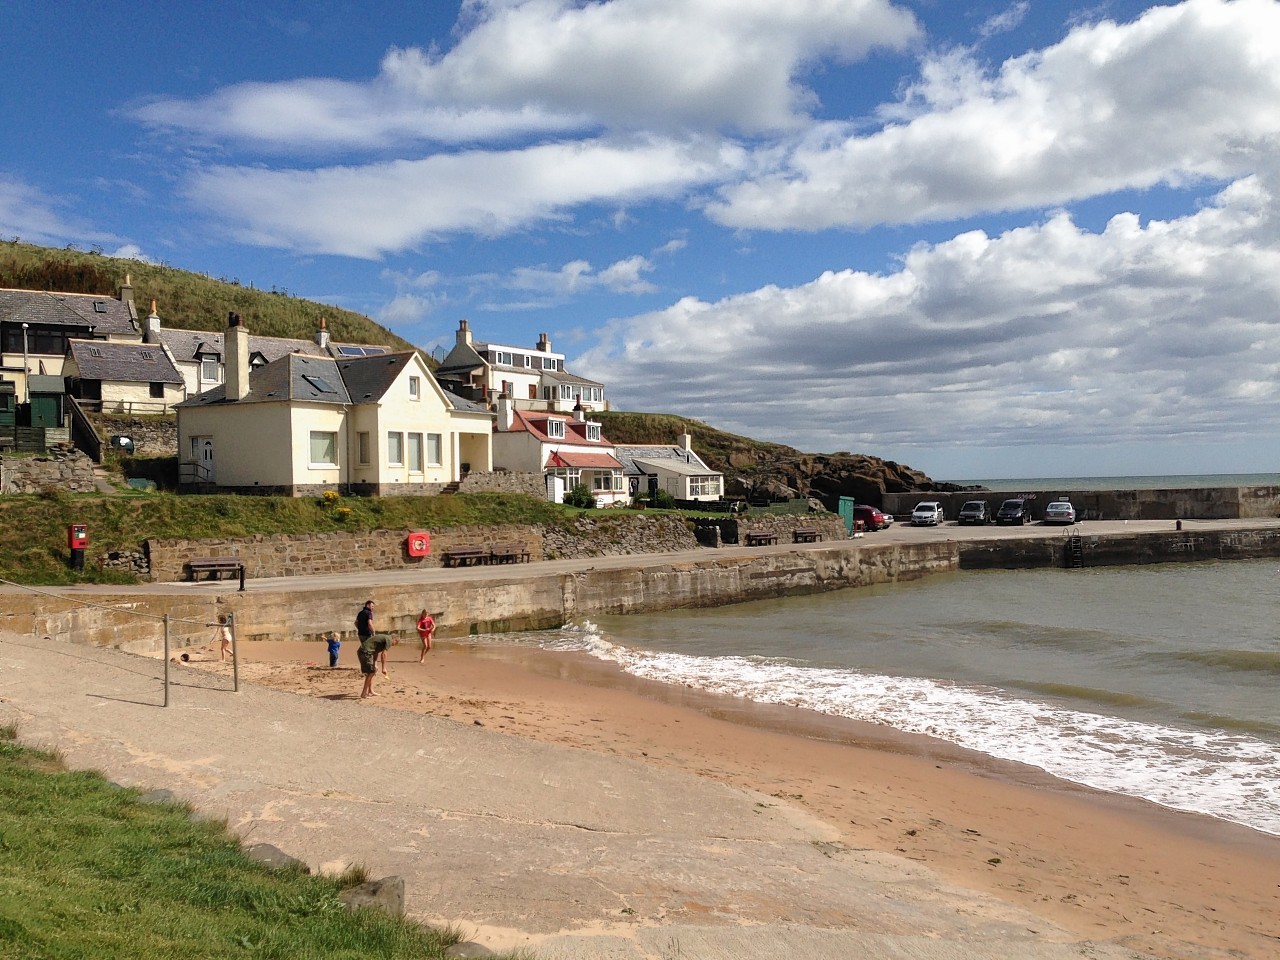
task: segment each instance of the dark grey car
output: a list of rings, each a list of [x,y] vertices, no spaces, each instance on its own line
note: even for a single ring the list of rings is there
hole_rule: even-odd
[[[975,500],[966,502],[962,507],[957,517],[957,523],[962,524],[972,524],[985,525],[990,523],[993,519],[990,507],[986,501]]]

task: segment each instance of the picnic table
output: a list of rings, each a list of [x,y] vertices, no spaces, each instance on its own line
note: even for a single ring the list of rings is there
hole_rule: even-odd
[[[503,563],[510,563],[529,562],[530,558],[529,550],[525,545],[517,543],[510,543],[506,544],[497,544],[491,547],[488,562],[496,564]]]
[[[239,590],[245,591],[245,566],[242,558],[231,556],[211,557],[191,558],[186,562],[192,581],[197,581],[201,574],[206,574],[208,579],[222,580],[222,573],[231,573],[238,576],[240,581]]]
[[[489,559],[489,549],[479,546],[457,546],[445,550],[442,554],[442,562],[444,567],[455,567],[488,563]]]
[[[776,533],[764,532],[747,532],[745,535],[745,544],[749,547],[755,546],[774,545],[778,542],[778,537]]]
[[[812,543],[824,540],[823,535],[818,529],[793,529],[793,543]]]

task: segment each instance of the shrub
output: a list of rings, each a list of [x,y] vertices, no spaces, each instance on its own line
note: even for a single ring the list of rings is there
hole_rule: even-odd
[[[665,490],[658,489],[651,492],[649,499],[649,503],[651,507],[663,509],[676,509],[676,501],[674,496]]]
[[[567,505],[588,509],[595,508],[596,504],[595,498],[591,491],[583,484],[579,484],[565,494],[562,502]]]

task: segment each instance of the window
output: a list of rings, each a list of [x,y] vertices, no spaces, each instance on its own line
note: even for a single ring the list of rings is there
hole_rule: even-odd
[[[160,382],[150,382],[149,387],[149,394],[152,399],[163,399],[165,395],[164,383]]]
[[[689,479],[689,491],[691,497],[707,496],[720,497],[720,478],[715,476],[696,476]]]
[[[422,473],[424,469],[423,458],[423,434],[418,432],[409,432],[407,436],[408,467],[411,472]]]
[[[411,376],[408,381],[408,385],[409,395],[412,400],[421,400],[421,381],[419,377],[415,376]]]
[[[549,437],[562,440],[565,436],[565,426],[564,421],[558,420],[548,420],[546,433]]]
[[[594,423],[586,423],[586,440],[598,442],[601,440],[601,425]]]
[[[321,431],[310,431],[310,466],[336,466],[337,433],[333,432]]]
[[[494,362],[503,365],[512,365],[512,355],[510,352],[500,351],[495,351],[494,356]]]
[[[504,381],[502,383],[502,388],[501,392],[507,396],[514,397],[514,383],[511,381]]]
[[[147,350],[141,350],[140,355],[142,360],[154,362],[154,355],[153,351]]]
[[[573,395],[572,388],[568,385],[562,385],[560,388],[561,399],[566,400],[572,399]]]
[[[542,360],[542,366],[544,370],[557,370],[557,362],[554,358],[544,357]]]
[[[403,455],[403,449],[404,437],[402,432],[389,432],[387,435],[387,461],[389,465],[396,466],[403,466],[404,462]]]
[[[367,431],[362,431],[357,434],[358,458],[358,463],[366,465],[370,463],[370,433]]]
[[[89,350],[90,356],[94,358],[102,358],[103,354],[100,348],[96,347],[90,347]]]
[[[621,490],[622,476],[614,472],[596,472],[593,478],[593,492],[609,492]]]
[[[427,456],[429,465],[437,467],[442,465],[442,434],[427,434]]]
[[[215,383],[219,381],[219,364],[216,356],[205,356],[200,358],[200,379],[205,382],[211,382]]]
[[[529,355],[525,355],[523,358],[523,363],[524,367],[528,368],[532,368],[532,362],[533,358]]]

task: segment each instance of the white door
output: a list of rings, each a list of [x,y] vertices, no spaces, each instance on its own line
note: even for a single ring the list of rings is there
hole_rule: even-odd
[[[199,440],[198,460],[201,466],[199,472],[201,481],[213,483],[216,478],[214,464],[213,442],[211,437],[204,437]]]

